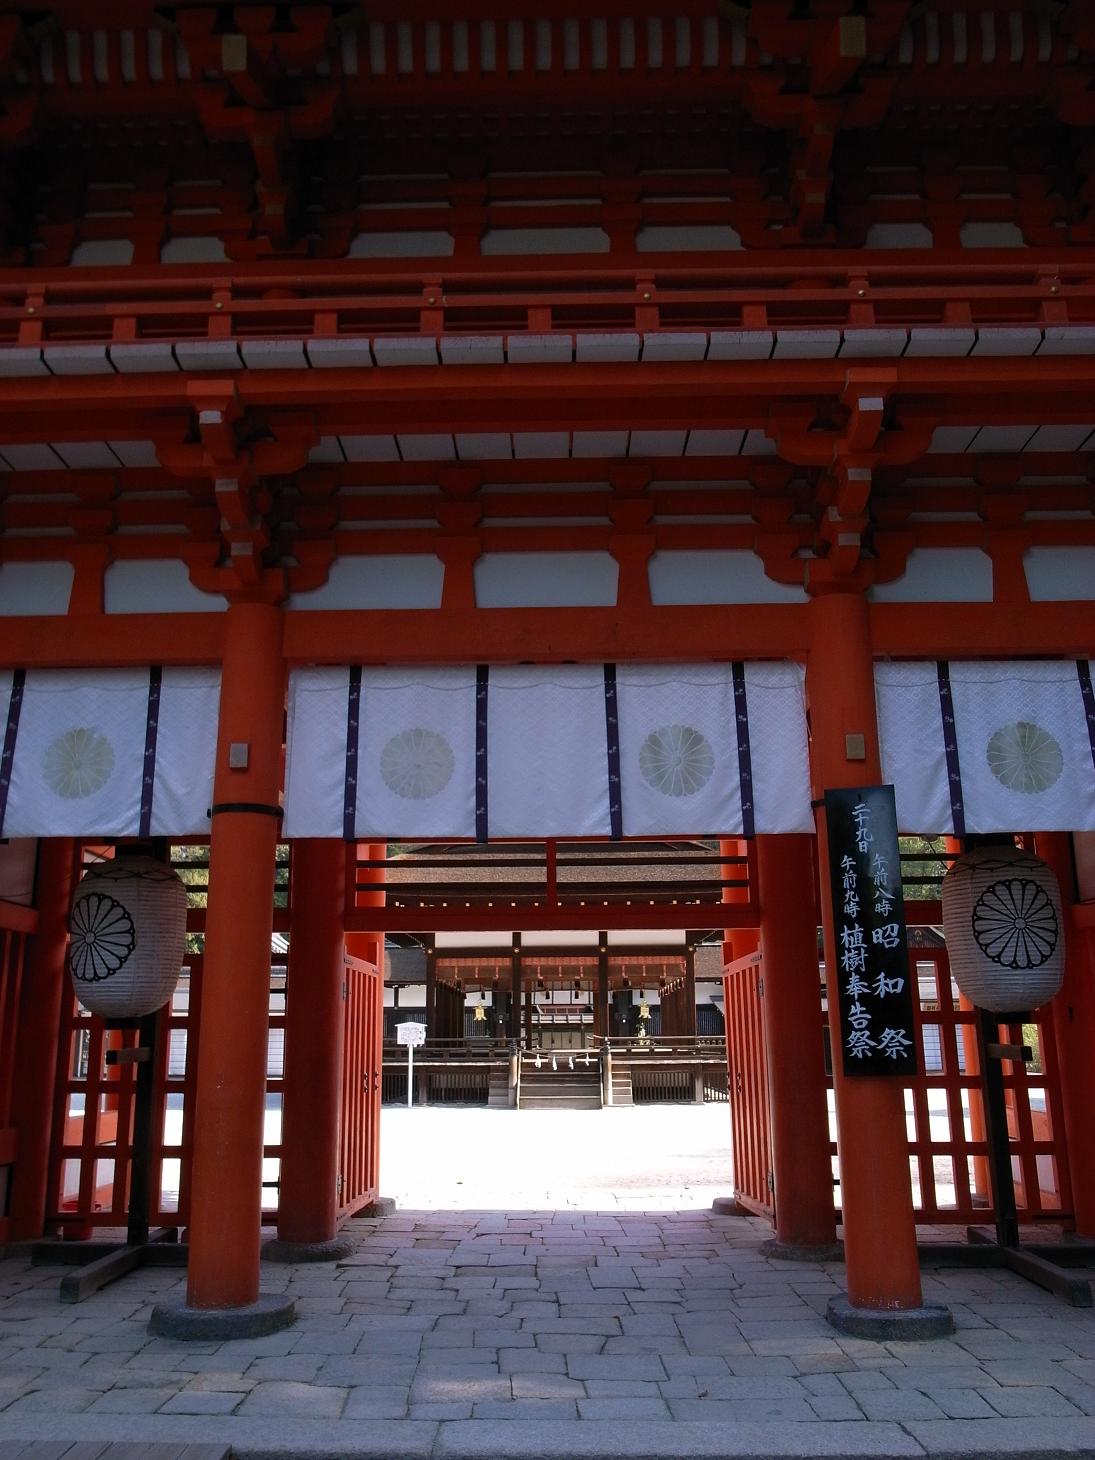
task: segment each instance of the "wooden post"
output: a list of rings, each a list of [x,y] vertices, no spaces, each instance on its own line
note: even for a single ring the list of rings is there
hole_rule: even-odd
[[[11,1238],[18,1241],[42,1236],[47,1208],[50,1146],[59,1060],[69,1060],[70,1050],[58,1048],[61,1014],[65,998],[72,998],[66,974],[67,924],[75,877],[75,848],[71,838],[43,839],[39,844],[36,884],[37,929],[27,948],[19,1010],[19,1035],[12,1098],[12,1124],[18,1132],[18,1146],[11,1191]]]
[[[595,989],[594,1020],[594,1032],[602,1037],[607,1037],[611,1033],[610,1024],[610,994],[608,942],[607,931],[602,930],[598,935],[598,959]]]
[[[256,1306],[259,1294],[259,1255],[270,960],[284,705],[281,611],[269,604],[237,602],[227,608],[211,836],[209,889],[196,1095],[187,1305],[194,1310],[235,1309]],[[230,748],[243,746],[234,755],[247,761],[244,769],[230,766]]]
[[[695,943],[693,934],[688,934],[686,943],[685,970],[681,987],[681,1002],[679,1035],[695,1038],[697,1031],[696,989],[695,970]]]
[[[427,1028],[426,1040],[432,1040],[441,1037],[442,1032],[439,1026],[439,1009],[438,988],[436,972],[436,949],[435,934],[426,934],[425,1021]]]
[[[510,1011],[510,1028],[509,1032],[511,1041],[521,1044],[521,1031],[520,1026],[522,1005],[521,942],[520,933],[511,933],[510,950],[510,982],[511,988]]]
[[[278,1226],[278,1242],[304,1248],[334,1241],[338,1208],[339,1132],[345,1023],[343,933],[346,858],[343,844],[335,840],[301,839],[293,843],[291,867],[290,932],[285,1033],[285,1085]]]
[[[761,1003],[768,1067],[776,1242],[788,1250],[829,1247],[836,1242],[836,1228],[831,1170],[817,944],[814,838],[807,835],[758,837],[763,995]]]
[[[852,1308],[892,1311],[921,1308],[922,1296],[911,1189],[902,1081],[875,1077],[845,1078],[842,1067],[839,1010],[840,969],[831,899],[823,892],[821,900],[836,1100],[848,1295]],[[815,597],[810,604],[811,644],[807,668],[807,686],[811,720],[811,755],[814,796],[819,799],[826,789],[878,783],[881,777],[868,609],[861,593],[837,592]],[[830,884],[824,809],[817,810],[820,887],[827,890]]]

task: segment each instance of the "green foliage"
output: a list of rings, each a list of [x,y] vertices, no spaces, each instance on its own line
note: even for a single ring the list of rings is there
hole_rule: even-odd
[[[902,859],[902,872],[904,896],[906,900],[937,900],[940,896],[940,884],[948,866],[944,856],[942,840],[910,836],[901,836],[899,842]]]

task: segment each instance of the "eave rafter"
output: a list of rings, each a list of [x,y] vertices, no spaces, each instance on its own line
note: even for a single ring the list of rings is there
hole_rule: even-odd
[[[235,6],[226,17],[223,9],[201,8],[178,12],[175,23],[197,73],[203,78],[194,91],[199,120],[210,141],[242,141],[249,147],[255,163],[259,206],[257,229],[275,250],[285,251],[296,233],[298,142],[323,136],[332,131],[340,101],[339,85],[315,72],[331,48],[334,25],[330,6],[289,6],[286,14],[269,6]]]
[[[745,6],[723,2],[722,12],[746,20],[750,38],[779,64],[768,72],[754,71],[744,85],[743,103],[754,120],[766,127],[785,130],[790,136],[794,228],[802,238],[817,238],[824,234],[833,175],[831,164],[838,133],[843,129],[865,129],[879,125],[889,110],[897,77],[893,69],[870,68],[869,60],[890,54],[912,10],[911,0],[873,0],[865,12],[851,13],[851,5],[817,7],[819,15],[789,3]]]

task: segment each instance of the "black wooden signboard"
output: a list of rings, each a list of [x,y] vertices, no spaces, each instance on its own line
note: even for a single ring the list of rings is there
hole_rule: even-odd
[[[846,1076],[910,1076],[918,1071],[913,1015],[914,990],[909,968],[894,794],[892,785],[825,791],[825,803],[833,917],[835,931],[843,1069]]]

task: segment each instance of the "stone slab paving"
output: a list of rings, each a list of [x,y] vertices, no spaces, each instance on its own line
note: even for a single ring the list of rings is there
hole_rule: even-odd
[[[1095,1455],[1095,1312],[1072,1309],[1007,1272],[928,1270],[925,1296],[951,1306],[959,1331],[946,1341],[880,1344],[838,1336],[823,1320],[826,1300],[843,1286],[843,1266],[778,1263],[761,1255],[766,1223],[702,1210],[415,1212],[349,1224],[358,1248],[340,1264],[264,1268],[264,1289],[292,1293],[300,1316],[293,1328],[266,1338],[222,1343],[184,1343],[149,1337],[146,1326],[152,1303],[182,1288],[177,1271],[143,1269],[78,1306],[58,1302],[59,1267],[31,1267],[24,1254],[0,1263],[0,1439],[228,1442],[235,1456],[514,1456],[822,1456]]]

